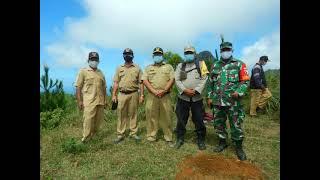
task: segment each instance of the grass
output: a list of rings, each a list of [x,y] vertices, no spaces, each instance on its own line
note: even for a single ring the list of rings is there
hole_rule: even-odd
[[[178,172],[177,165],[185,156],[199,152],[195,143],[195,135],[193,131],[194,127],[192,122],[188,122],[187,128],[187,132],[185,137],[186,143],[178,150],[168,147],[161,136],[160,131],[159,141],[154,143],[147,142],[145,137],[146,133],[146,123],[143,107],[139,107],[139,111],[138,120],[140,129],[138,134],[142,136],[142,141],[137,143],[133,140],[127,138],[121,143],[116,145],[111,142],[116,136],[116,113],[106,109],[105,122],[102,123],[99,133],[79,151],[67,152],[63,147],[80,143],[82,132],[82,124],[81,113],[76,110],[70,110],[62,121],[63,123],[53,130],[41,129],[41,147],[40,151],[41,163],[41,169],[40,174],[42,179],[174,179],[177,172]],[[260,167],[267,179],[280,179],[279,175],[280,153],[280,123],[266,115],[263,115],[258,118],[252,118],[247,115],[243,125],[246,138],[244,142],[244,148],[250,161]],[[211,125],[207,123],[206,153],[210,153],[213,146],[217,145],[217,138]],[[233,147],[229,146],[222,154],[228,157],[232,157],[236,158]],[[173,122],[175,127],[176,118],[173,113]],[[72,137],[78,142],[72,142]]]

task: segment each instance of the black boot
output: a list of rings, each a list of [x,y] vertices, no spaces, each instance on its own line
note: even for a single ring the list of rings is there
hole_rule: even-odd
[[[174,144],[174,148],[178,149],[184,144],[184,140],[180,138],[178,138],[175,145]]]
[[[205,131],[201,133],[197,133],[197,141],[198,149],[201,150],[205,150],[206,149],[205,140]]]
[[[258,107],[257,106],[256,112],[260,114],[265,114],[266,113],[266,109],[264,107],[263,109]]]
[[[219,141],[219,145],[214,148],[214,152],[221,152],[228,146],[226,142],[226,139],[224,139],[220,138]]]
[[[205,150],[206,148],[206,146],[203,140],[199,140],[197,141],[198,149],[201,150]]]
[[[242,161],[247,159],[246,156],[245,152],[243,151],[242,144],[242,140],[238,141],[235,141],[236,147],[236,154],[238,158],[238,159]]]

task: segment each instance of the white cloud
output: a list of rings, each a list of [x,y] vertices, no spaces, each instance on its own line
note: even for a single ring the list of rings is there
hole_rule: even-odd
[[[82,61],[83,53],[88,53],[89,48],[83,44],[91,44],[97,47],[106,48],[119,48],[130,47],[137,52],[146,52],[150,53],[155,46],[159,46],[174,50],[179,50],[186,44],[193,41],[202,33],[206,32],[230,34],[234,32],[253,32],[259,28],[257,25],[267,17],[279,12],[280,3],[279,0],[261,0],[257,1],[247,0],[185,0],[134,0],[83,0],[81,3],[86,10],[88,16],[77,19],[69,17],[65,19],[64,36],[62,39],[49,46],[49,54],[65,64],[78,64]],[[72,55],[68,54],[70,51]]]
[[[83,45],[75,43],[71,43],[65,44],[55,43],[57,44],[52,44],[48,46],[46,48],[49,54],[53,56],[56,60],[58,64],[66,67],[75,67],[73,66],[80,67],[84,66],[87,64],[88,52],[92,51],[96,51],[95,49],[87,47]]]
[[[268,57],[271,61],[266,64],[264,69],[276,69],[280,68],[280,34],[279,30],[263,37],[253,44],[243,48],[242,53],[242,57],[241,59],[246,63],[248,67],[250,67],[249,72],[253,66],[256,62],[258,62],[259,58],[264,55],[267,55]]]

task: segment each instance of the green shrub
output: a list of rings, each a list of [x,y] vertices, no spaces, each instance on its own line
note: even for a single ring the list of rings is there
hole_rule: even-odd
[[[274,119],[280,119],[279,114],[280,116],[280,71],[279,69],[277,70],[267,70],[265,73],[266,79],[268,86],[269,90],[271,91],[272,95],[271,99],[269,100],[266,106],[266,110],[268,115]]]
[[[275,112],[279,110],[280,110],[280,98],[279,98],[272,96],[268,102],[266,106],[266,110],[268,114],[274,113]]]
[[[61,146],[62,152],[67,153],[77,154],[82,152],[86,152],[87,148],[86,147],[83,143],[79,142],[78,142],[73,138],[69,138],[67,139],[63,142]]]
[[[64,116],[64,112],[61,108],[57,108],[52,111],[40,112],[40,122],[41,128],[48,129],[53,129],[59,126]]]

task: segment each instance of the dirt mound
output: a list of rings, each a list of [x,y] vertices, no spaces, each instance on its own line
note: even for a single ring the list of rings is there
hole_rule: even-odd
[[[195,180],[206,179],[239,179],[243,180],[252,179],[262,180],[263,176],[261,170],[257,167],[250,163],[246,161],[240,161],[236,159],[232,158],[227,158],[223,156],[219,155],[205,154],[200,152],[194,156],[191,155],[186,157],[182,162],[177,165],[180,171],[176,176],[176,180],[189,179]]]

